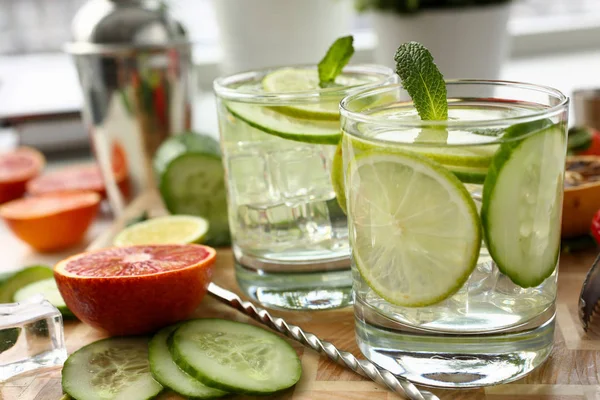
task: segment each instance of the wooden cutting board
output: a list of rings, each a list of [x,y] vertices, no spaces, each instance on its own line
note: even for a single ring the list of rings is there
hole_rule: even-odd
[[[577,311],[578,296],[586,273],[596,254],[596,249],[574,254],[566,254],[561,257],[558,289],[557,318],[558,326],[555,337],[555,347],[548,361],[523,379],[511,384],[472,390],[433,390],[441,399],[464,400],[503,399],[526,400],[600,400],[600,340],[586,336],[578,322]],[[303,376],[295,387],[275,396],[263,397],[259,399],[320,400],[372,400],[399,399],[399,396],[335,364],[294,342],[290,341],[300,356],[303,364]],[[310,312],[272,312],[276,316],[280,316],[344,350],[360,355],[354,340],[354,322],[352,308],[339,310]],[[0,400],[57,400],[61,398],[60,370],[56,369],[34,375],[21,377],[0,385]],[[66,322],[65,331],[67,350],[71,353],[86,344],[106,336],[81,322]],[[229,248],[218,249],[214,281],[223,287],[241,294],[236,285],[233,269],[233,255]],[[253,323],[251,319],[208,296],[196,312],[197,317],[217,317]],[[164,394],[161,400],[181,400],[179,396]],[[232,396],[227,399],[236,400],[254,398],[245,396]]]

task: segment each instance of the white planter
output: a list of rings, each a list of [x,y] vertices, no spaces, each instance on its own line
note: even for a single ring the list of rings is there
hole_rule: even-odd
[[[223,52],[223,60],[222,69],[225,74],[266,67],[303,63],[318,63],[335,39],[350,33],[350,25],[353,9],[352,0],[213,0]]]
[[[507,4],[465,8],[456,8],[448,10],[426,10],[413,15],[399,14],[391,12],[374,12],[372,18],[378,38],[378,45],[375,51],[375,61],[379,64],[394,66],[394,54],[400,44],[410,41],[420,42],[430,50],[436,63],[446,79],[460,78],[485,79],[498,79],[502,65],[508,53],[509,36],[507,29],[507,23],[511,7]]]

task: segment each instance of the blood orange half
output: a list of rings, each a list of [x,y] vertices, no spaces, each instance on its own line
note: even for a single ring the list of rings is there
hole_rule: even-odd
[[[148,245],[110,248],[83,253],[63,260],[55,266],[54,273],[58,287],[68,307],[79,319],[96,328],[102,329],[113,335],[127,335],[147,333],[189,317],[198,306],[206,293],[212,274],[212,269],[216,255],[215,249],[200,245]]]
[[[26,183],[31,179],[38,175],[45,165],[45,160],[42,154],[36,150],[26,147],[22,147],[15,150],[0,154],[0,204],[20,197],[25,193],[26,187]]]
[[[66,192],[49,194],[37,197],[28,197],[11,201],[0,206],[0,215],[14,234],[37,250],[42,252],[62,250],[78,243],[82,240],[88,228],[96,216],[99,208],[100,196],[93,192]]]
[[[48,193],[86,190],[93,191],[101,195],[103,198],[106,197],[106,188],[99,166],[93,163],[89,164],[74,165],[62,168],[42,175],[30,181],[27,185],[27,192],[33,195],[40,195]],[[123,194],[127,195],[129,185],[126,172],[123,170],[115,171],[115,176],[116,182]]]

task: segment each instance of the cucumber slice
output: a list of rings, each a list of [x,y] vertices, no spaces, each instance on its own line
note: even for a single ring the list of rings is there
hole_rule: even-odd
[[[549,121],[537,121],[513,126],[507,130],[504,139],[523,138],[519,140],[510,140],[502,144],[491,165],[484,184],[481,214],[485,242],[492,258],[501,272],[508,276],[514,283],[524,288],[537,286],[553,273],[558,263],[560,244],[560,233],[564,169],[566,150],[566,136],[564,124],[549,125]]]
[[[16,292],[23,287],[33,282],[54,277],[53,276],[53,272],[51,268],[46,266],[31,266],[15,273],[11,276],[7,278],[2,282],[0,282],[0,303],[8,303],[12,302]]]
[[[42,294],[44,298],[57,308],[65,318],[75,318],[74,314],[67,307],[58,289],[56,282],[54,278],[50,278],[28,284],[16,292],[13,298],[15,302],[21,302],[36,294]]]
[[[327,144],[336,145],[339,141],[341,137],[340,123],[339,120],[332,121],[318,120],[311,120],[293,117],[276,111],[276,107],[267,107],[258,105],[243,103],[227,102],[226,107],[233,116],[243,121],[249,125],[266,133],[271,134],[289,140],[315,144]]]
[[[148,359],[148,339],[141,337],[133,337],[131,338],[111,338],[98,341],[90,344],[73,353],[65,362],[62,372],[62,390],[75,399],[80,400],[143,400],[152,399],[164,389],[152,376]]]
[[[229,230],[224,172],[218,143],[211,137],[199,134],[189,133],[172,137],[161,145],[154,158],[154,167],[159,180],[158,185],[161,195],[168,210],[173,214],[181,214],[204,217],[209,221],[209,230],[203,240],[204,244],[216,247],[229,245],[231,241]]]
[[[227,394],[226,392],[206,386],[186,373],[178,367],[172,358],[168,348],[167,341],[169,335],[179,327],[179,324],[166,327],[154,335],[149,345],[149,360],[152,375],[158,382],[179,394],[197,399],[207,399],[221,397]]]
[[[252,325],[220,319],[199,319],[183,323],[168,339],[169,348],[176,363],[186,372],[209,386],[232,392],[251,394],[268,394],[291,387],[298,381],[301,375],[301,364],[295,350],[284,340],[275,334]]]

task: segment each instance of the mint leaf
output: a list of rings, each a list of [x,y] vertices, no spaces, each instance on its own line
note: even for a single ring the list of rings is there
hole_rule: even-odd
[[[435,64],[431,54],[422,44],[415,42],[409,42],[401,45],[398,49],[394,58],[396,62],[396,72],[400,77],[402,81],[402,85],[411,97],[419,115],[422,120],[446,120],[448,116],[447,91],[443,76]]]
[[[319,85],[321,88],[328,87],[333,84],[335,79],[342,71],[342,70],[348,63],[354,53],[353,40],[353,36],[345,36],[337,39],[328,50],[325,56],[318,65]]]

